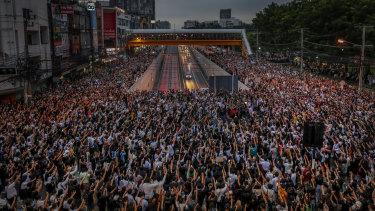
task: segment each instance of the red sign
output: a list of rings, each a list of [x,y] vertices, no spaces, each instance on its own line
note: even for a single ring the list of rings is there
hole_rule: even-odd
[[[59,46],[62,45],[62,40],[54,40],[54,44],[55,46]]]
[[[113,40],[113,42],[111,42],[111,46],[104,46],[107,47],[116,47],[116,15],[115,10],[113,10],[107,11],[109,10],[104,10],[103,13],[103,23],[104,39],[107,40]]]
[[[72,35],[72,51],[74,55],[76,55],[80,53],[80,35],[76,34],[77,35]]]
[[[51,4],[52,12],[54,14],[74,14],[74,9],[73,5],[63,5],[55,4]]]
[[[61,14],[74,14],[74,12],[73,5],[60,5],[60,10]]]
[[[116,37],[116,33],[115,29],[105,29],[104,34],[104,39],[115,39]]]

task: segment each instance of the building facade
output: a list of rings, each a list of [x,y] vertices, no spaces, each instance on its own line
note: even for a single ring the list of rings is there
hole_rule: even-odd
[[[243,26],[243,22],[240,20],[233,17],[232,18],[226,19],[220,19],[220,23],[219,21],[221,27],[224,28],[230,28]]]
[[[48,15],[47,0],[6,0],[0,2],[0,92],[0,98],[4,100],[1,96],[8,95],[5,100],[10,101],[21,97],[25,87],[29,87],[39,88],[37,82],[41,82],[51,76],[52,64]]]
[[[133,16],[139,19],[139,26],[135,25],[136,29],[149,29],[153,28],[153,24],[151,22],[155,20],[155,0],[110,0],[108,6],[111,7],[117,7],[121,9],[125,10],[125,13]]]
[[[182,28],[187,29],[198,28],[200,24],[197,20],[188,20],[184,22],[184,27]]]
[[[169,21],[161,21],[159,20],[155,22],[155,28],[158,29],[170,29],[171,27],[171,25]]]
[[[76,73],[84,70],[84,69],[89,67],[90,59],[98,52],[97,19],[96,10],[88,12],[86,4],[71,3],[73,1],[64,0],[51,0],[50,9],[51,30],[53,51],[52,56],[53,64],[52,79],[53,83],[59,83],[61,76],[72,75],[72,73]]]
[[[126,15],[124,11],[119,9],[118,8],[116,12],[117,16],[116,24],[117,32],[117,50],[118,54],[122,55],[125,51],[126,43],[127,30],[129,30],[131,25],[131,20],[132,20],[130,15]]]
[[[0,101],[3,95],[12,94],[10,98],[6,95],[6,99],[28,98],[35,91],[43,87],[52,85],[61,81],[62,76],[74,77],[75,73],[80,73],[92,66],[93,61],[100,61],[99,56],[118,55],[125,51],[126,43],[127,29],[155,28],[155,0],[136,0],[96,1],[88,7],[88,1],[80,0],[0,0]],[[169,27],[165,22],[163,27]]]
[[[231,17],[231,9],[221,9],[220,12],[220,19],[230,19]]]
[[[221,28],[219,23],[220,22],[216,20],[214,21],[205,21],[201,23],[202,28]]]
[[[220,27],[224,28],[228,28],[239,27],[244,25],[242,21],[231,16],[231,9],[221,9],[220,12],[220,18],[219,23]]]

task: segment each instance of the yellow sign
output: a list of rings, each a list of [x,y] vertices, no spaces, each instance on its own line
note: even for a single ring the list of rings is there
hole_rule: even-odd
[[[95,9],[95,3],[89,2],[91,3],[87,3],[87,10],[92,11],[96,10]]]

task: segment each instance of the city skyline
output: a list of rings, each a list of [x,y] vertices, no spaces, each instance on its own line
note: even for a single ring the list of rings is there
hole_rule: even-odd
[[[203,0],[193,0],[187,1],[177,0],[173,1],[167,0],[156,0],[156,20],[166,20],[170,22],[172,28],[180,29],[184,25],[184,21],[188,20],[209,21],[214,20],[218,20],[220,15],[220,9],[232,9],[232,16],[241,20],[245,23],[250,23],[253,18],[254,18],[256,13],[262,10],[266,7],[273,2],[280,4],[290,2],[290,0]]]

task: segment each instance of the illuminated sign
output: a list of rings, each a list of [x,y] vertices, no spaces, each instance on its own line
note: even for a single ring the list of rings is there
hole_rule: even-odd
[[[91,11],[95,10],[95,3],[87,3],[87,10]]]

